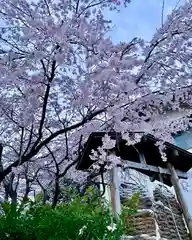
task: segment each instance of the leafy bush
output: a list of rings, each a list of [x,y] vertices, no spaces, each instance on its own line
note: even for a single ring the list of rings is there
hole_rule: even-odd
[[[129,214],[130,213],[133,213],[134,215],[135,211],[136,213],[140,203],[140,194],[138,193],[136,193],[132,195],[132,197],[127,199],[122,202],[123,207],[126,209],[126,208],[130,210]]]
[[[0,218],[0,239],[3,240],[65,240],[112,240],[119,239],[122,234],[123,228],[121,218],[117,219],[112,218],[109,210],[104,203],[102,199],[97,198],[94,202],[90,203],[90,189],[88,194],[89,198],[87,202],[87,195],[82,198],[77,196],[71,203],[60,204],[53,210],[50,204],[43,205],[38,203],[29,202],[23,206],[14,206],[7,203],[2,204],[4,214]],[[129,227],[126,225],[126,232],[129,232]],[[125,216],[124,210],[122,216]]]

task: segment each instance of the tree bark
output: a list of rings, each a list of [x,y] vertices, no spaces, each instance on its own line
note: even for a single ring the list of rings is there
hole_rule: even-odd
[[[23,203],[27,202],[28,200],[28,195],[30,191],[30,188],[29,183],[30,182],[26,181],[26,185],[25,194],[23,198]]]
[[[56,176],[55,183],[54,198],[53,196],[52,208],[55,208],[56,204],[57,205],[60,192],[59,180],[59,176]]]
[[[15,191],[14,190],[11,194],[11,203],[12,205],[16,205],[17,203],[17,192]]]

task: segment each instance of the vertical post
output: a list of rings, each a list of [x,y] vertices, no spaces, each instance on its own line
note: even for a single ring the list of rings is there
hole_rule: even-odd
[[[171,173],[171,180],[174,187],[177,198],[183,211],[183,215],[185,219],[189,232],[190,236],[190,239],[192,239],[192,221],[187,204],[184,198],[179,181],[179,179],[175,170],[175,169],[172,164],[168,163],[168,167]]]
[[[111,198],[112,210],[114,214],[115,215],[117,216],[121,214],[121,206],[120,197],[119,186],[118,171],[118,167],[115,166],[111,171],[111,182],[110,186],[111,194]]]

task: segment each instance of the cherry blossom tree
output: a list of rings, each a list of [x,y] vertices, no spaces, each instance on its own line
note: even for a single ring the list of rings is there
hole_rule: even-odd
[[[113,106],[123,87],[118,85],[122,81],[120,71],[121,65],[119,61],[124,61],[123,67],[130,75],[131,79],[133,75],[132,69],[141,63],[136,53],[140,40],[135,40],[128,44],[119,44],[115,46],[106,35],[110,27],[110,21],[104,20],[103,9],[108,8],[113,11],[117,9],[120,2],[116,1],[52,1],[40,0],[35,2],[18,0],[14,1],[3,0],[0,4],[1,8],[0,15],[2,24],[0,38],[2,46],[0,53],[1,82],[0,86],[1,96],[1,140],[4,147],[0,180],[3,181],[14,169],[31,162],[35,164],[39,161],[43,166],[44,162],[43,157],[49,152],[50,161],[54,160],[56,170],[63,161],[67,161],[62,170],[60,165],[59,173],[63,176],[68,169],[75,164],[73,153],[78,147],[79,140],[83,134],[84,139],[93,130],[100,129],[109,106]],[[60,148],[59,162],[55,161],[52,152],[56,146]],[[130,1],[124,1],[125,5]]]

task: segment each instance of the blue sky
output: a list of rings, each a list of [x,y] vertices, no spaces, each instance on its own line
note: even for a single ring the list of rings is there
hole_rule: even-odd
[[[114,26],[113,30],[110,34],[114,42],[124,41],[128,41],[135,37],[140,37],[146,40],[150,40],[155,32],[157,28],[161,27],[161,20],[162,4],[163,0],[133,0],[126,9],[122,7],[120,13],[112,12],[106,12],[107,17],[113,21]],[[165,0],[164,11],[164,19],[166,19],[166,15],[172,11],[175,7],[177,5],[185,3],[188,0]]]
[[[161,26],[162,0],[132,0],[131,4],[126,8],[122,8],[119,13],[113,12],[107,12],[106,14],[107,18],[113,20],[114,27],[110,35],[115,43],[122,41],[129,41],[135,37],[141,37],[149,42],[156,30]],[[188,0],[165,0],[164,11],[164,20],[166,19],[166,15],[174,9],[177,4],[179,5],[183,4]],[[192,191],[189,192],[184,194],[192,217],[192,206],[191,202],[192,196]],[[192,186],[192,179],[191,184]]]

